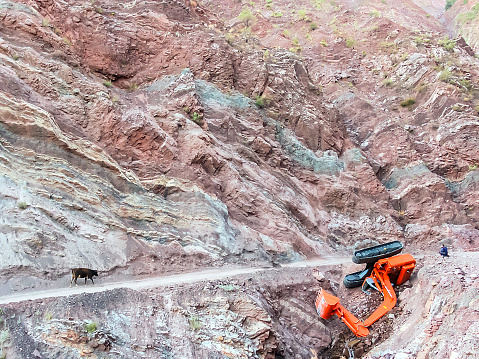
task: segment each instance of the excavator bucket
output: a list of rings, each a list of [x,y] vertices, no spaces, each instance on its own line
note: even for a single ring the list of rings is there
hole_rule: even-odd
[[[329,319],[334,313],[334,311],[337,307],[339,303],[339,298],[326,292],[320,287],[315,303],[316,309],[320,317],[324,319]]]

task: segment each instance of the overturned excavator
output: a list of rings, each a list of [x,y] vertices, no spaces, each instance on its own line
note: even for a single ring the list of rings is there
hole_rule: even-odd
[[[315,303],[316,309],[320,317],[324,319],[328,319],[335,314],[351,329],[356,336],[361,337],[369,335],[368,327],[378,320],[396,305],[397,299],[393,285],[401,285],[409,279],[415,267],[416,261],[410,254],[395,255],[402,251],[403,247],[402,243],[398,241],[392,242],[356,251],[353,256],[353,262],[358,263],[366,263],[367,265],[364,270],[347,275],[343,281],[346,287],[351,288],[362,285],[363,291],[368,292],[371,290],[376,290],[382,293],[384,299],[381,305],[363,322],[357,318],[341,305],[339,298],[326,292],[320,287]]]

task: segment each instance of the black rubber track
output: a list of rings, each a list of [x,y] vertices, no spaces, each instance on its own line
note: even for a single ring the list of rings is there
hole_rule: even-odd
[[[360,271],[356,272],[346,275],[343,281],[344,286],[347,288],[353,288],[361,286],[363,283],[365,278],[369,276],[373,270],[374,264],[368,264],[366,268]]]
[[[359,250],[355,252],[352,258],[352,262],[359,264],[363,263],[372,264],[381,259],[393,256],[401,252],[403,248],[403,244],[399,241],[391,242],[375,246]]]

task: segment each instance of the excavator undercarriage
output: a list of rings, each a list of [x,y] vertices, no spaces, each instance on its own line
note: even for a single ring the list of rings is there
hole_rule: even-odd
[[[416,262],[414,258],[409,254],[396,255],[388,258],[387,255],[395,254],[402,250],[402,243],[399,250],[397,241],[355,252],[353,259],[356,263],[368,263],[366,270],[354,273],[346,276],[345,281],[346,287],[358,286],[358,276],[362,276],[363,281],[362,286],[363,291],[376,290],[383,294],[383,301],[379,307],[363,322],[357,318],[341,305],[339,298],[326,292],[320,287],[315,303],[316,309],[320,317],[324,319],[328,319],[335,314],[351,329],[356,336],[360,337],[367,336],[369,332],[368,328],[396,305],[397,300],[393,285],[401,285],[409,279],[415,267]],[[349,275],[351,280],[346,282]],[[356,282],[354,285],[346,285]],[[354,260],[360,258],[358,262]]]

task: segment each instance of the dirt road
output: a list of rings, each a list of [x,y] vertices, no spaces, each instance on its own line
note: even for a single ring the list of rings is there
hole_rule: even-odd
[[[84,293],[92,293],[105,291],[120,288],[128,288],[138,290],[181,284],[223,279],[245,274],[259,274],[262,272],[270,270],[276,270],[277,268],[254,267],[250,268],[240,267],[236,268],[220,268],[180,274],[136,280],[131,280],[120,282],[90,285],[84,285],[83,278],[77,281],[82,284],[76,287],[69,288],[68,285],[64,288],[39,291],[26,291],[4,296],[0,298],[0,304],[5,304],[23,301],[66,296]],[[336,265],[347,263],[351,263],[351,257],[342,257],[338,258],[318,259],[291,263],[282,266],[282,268],[294,268]]]

